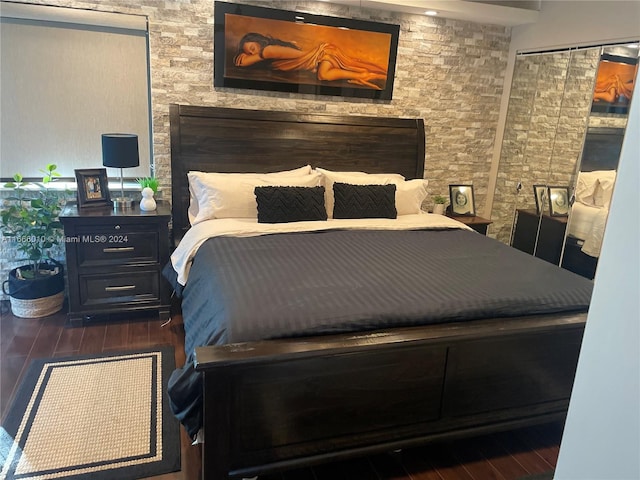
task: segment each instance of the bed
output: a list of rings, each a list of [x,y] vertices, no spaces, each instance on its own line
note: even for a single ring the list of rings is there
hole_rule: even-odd
[[[492,240],[445,216],[417,213],[395,218],[352,219],[356,227],[335,223],[329,228],[317,227],[301,232],[293,221],[285,234],[274,227],[232,218],[222,222],[222,233],[201,241],[193,238],[218,218],[190,225],[188,172],[272,172],[296,169],[306,164],[336,172],[357,171],[422,180],[425,154],[424,122],[420,119],[350,117],[171,105],[171,136],[173,233],[180,252],[195,244],[194,256],[185,255],[182,268],[166,268],[168,279],[189,273],[181,293],[188,361],[184,369],[174,372],[169,392],[175,411],[190,433],[203,432],[203,479],[246,477],[321,462],[406,447],[429,441],[461,437],[563,419],[568,407],[592,286],[590,281]],[[246,311],[258,309],[257,331],[247,328]],[[250,223],[261,232],[230,236]],[[428,305],[429,314],[416,309],[413,300]],[[377,290],[370,291],[365,278],[375,278]],[[516,298],[503,294],[512,282]],[[409,228],[397,230],[395,222],[406,223]],[[305,299],[305,282],[309,282],[311,294]],[[285,304],[285,310],[273,311],[275,304]],[[393,184],[397,196],[402,182]],[[194,411],[201,415],[194,425]]]

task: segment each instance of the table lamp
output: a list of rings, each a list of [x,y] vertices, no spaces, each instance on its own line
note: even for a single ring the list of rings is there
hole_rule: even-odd
[[[124,193],[122,168],[139,167],[138,136],[134,134],[114,133],[102,134],[103,166],[108,167],[120,168],[121,196],[114,200],[114,208],[119,209],[126,209],[132,207],[133,201],[125,198]]]

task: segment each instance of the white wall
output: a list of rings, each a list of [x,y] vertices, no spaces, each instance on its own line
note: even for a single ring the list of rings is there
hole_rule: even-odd
[[[537,23],[513,27],[506,74],[492,162],[486,202],[483,216],[490,219],[496,180],[511,84],[517,52],[547,50],[580,46],[599,45],[622,42],[640,39],[640,1],[636,0],[621,1],[563,0],[543,0]]]
[[[555,480],[640,480],[640,208],[640,191],[637,186],[640,179],[640,102],[636,99],[632,104],[614,192],[591,304],[555,476]]]
[[[557,0],[543,0],[538,20],[535,24],[524,25],[512,28],[511,52],[558,48],[596,44],[613,43],[623,40],[636,40],[640,32],[640,4],[639,0],[616,1],[602,0],[598,1],[588,0],[573,1]]]

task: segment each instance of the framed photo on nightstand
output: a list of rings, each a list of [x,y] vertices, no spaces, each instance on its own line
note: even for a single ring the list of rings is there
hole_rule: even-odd
[[[548,200],[547,185],[533,185],[534,193],[536,208],[536,213],[539,217],[542,214],[549,212],[548,205]]]
[[[473,185],[449,185],[451,212],[455,216],[475,216],[475,206],[473,189]]]
[[[107,174],[105,168],[99,168],[95,169],[75,169],[75,173],[77,185],[77,194],[78,208],[112,206],[108,186]]]
[[[552,216],[568,216],[569,212],[569,191],[568,187],[564,187],[550,186],[548,190],[550,205],[550,211]]]

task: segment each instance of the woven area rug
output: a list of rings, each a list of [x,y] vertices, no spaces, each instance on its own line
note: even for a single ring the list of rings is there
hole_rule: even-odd
[[[161,347],[149,350],[89,356],[33,360],[25,375],[0,431],[0,479],[42,480],[51,479],[131,480],[180,470],[180,444],[179,425],[170,411],[165,393],[168,377],[175,366],[173,347]]]

